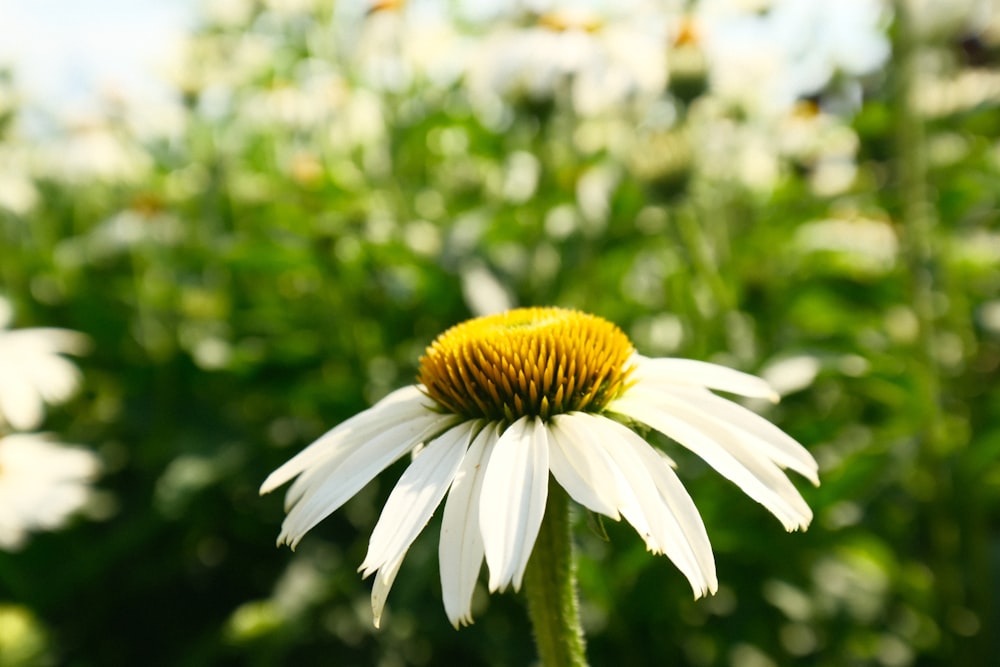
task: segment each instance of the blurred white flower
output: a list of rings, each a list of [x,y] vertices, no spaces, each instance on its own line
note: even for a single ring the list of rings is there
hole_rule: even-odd
[[[255,9],[253,0],[206,0],[199,5],[205,19],[211,24],[216,24],[226,27],[238,27],[246,25],[250,20]]]
[[[860,142],[855,132],[844,119],[826,112],[813,102],[799,102],[783,117],[778,119],[774,128],[775,142],[781,154],[809,168],[809,181],[813,192],[820,196],[831,196],[839,194],[851,187],[857,175],[855,158]]]
[[[980,270],[987,269],[1000,269],[1000,232],[986,229],[973,229],[955,233],[949,245],[949,253],[953,260]]]
[[[280,42],[275,36],[247,31],[241,31],[234,34],[189,35],[181,50],[182,56],[164,65],[164,75],[179,89],[197,97],[199,114],[218,119],[232,112],[233,99],[239,90],[257,88],[260,82],[271,70],[275,61],[280,57]]]
[[[997,7],[994,0],[905,0],[904,4],[909,12],[911,23],[922,38],[952,39],[956,34],[980,32],[992,22],[997,20]]]
[[[813,221],[803,225],[795,232],[794,245],[803,253],[828,252],[849,269],[869,274],[880,274],[891,270],[895,264],[899,247],[897,235],[889,222],[870,218],[855,217],[851,218],[835,218]]]
[[[736,118],[717,97],[708,96],[691,105],[687,127],[694,147],[693,158],[703,173],[716,179],[736,181],[749,189],[765,193],[770,192],[788,170],[790,163],[807,169],[810,188],[816,195],[830,197],[846,191],[854,184],[857,173],[856,155],[860,141],[846,119],[826,111],[812,102],[800,101],[779,114],[753,116],[743,119]]]
[[[122,115],[132,136],[140,143],[159,140],[180,140],[188,129],[190,117],[179,98],[172,95],[152,100],[140,98],[125,100]],[[163,80],[169,76],[170,66],[165,64],[160,70]]]
[[[100,469],[99,458],[93,453],[85,449],[56,442],[41,434],[13,434],[0,438],[0,550],[16,550],[24,544],[30,532],[41,530],[55,530],[64,524],[69,517],[87,503],[92,493],[90,484]]]
[[[915,92],[913,105],[922,114],[931,118],[940,118],[979,107],[992,107],[1000,103],[1000,72],[984,68],[971,68],[963,71],[932,74],[925,74]]]
[[[28,213],[38,203],[39,195],[31,179],[22,172],[5,170],[0,172],[0,209],[5,209],[15,214],[22,216]],[[0,153],[0,158],[6,158],[7,156]]]
[[[506,157],[505,171],[502,188],[503,197],[512,203],[522,204],[530,200],[535,193],[540,179],[542,167],[541,163],[535,155],[528,151],[519,150],[511,153]]]
[[[980,305],[977,311],[977,320],[984,329],[995,335],[1000,334],[1000,299],[995,299],[986,302]]]
[[[307,14],[320,8],[321,3],[316,0],[265,0],[265,4],[270,11],[286,14]]]
[[[92,262],[103,260],[137,247],[148,246],[165,247],[175,245],[183,238],[184,229],[180,220],[168,213],[157,211],[146,213],[131,208],[116,214],[97,225],[84,234],[67,238],[57,244],[53,252],[55,263],[62,268],[76,268]]]
[[[599,233],[603,231],[611,212],[612,199],[621,177],[619,171],[613,163],[605,162],[588,168],[580,176],[576,185],[576,202],[582,216],[583,221],[587,223],[585,228],[588,232]]]
[[[820,92],[837,74],[858,77],[874,72],[886,62],[889,55],[889,42],[886,33],[886,6],[882,0],[775,0],[768,2],[749,3],[744,0],[703,0],[696,9],[695,19],[708,63],[711,88],[716,95],[744,106],[747,110],[766,114],[786,111],[800,98]]]
[[[743,121],[733,119],[715,97],[703,97],[690,107],[687,127],[692,145],[696,147],[692,152],[692,159],[701,174],[713,180],[734,181],[753,191],[770,192],[781,178],[782,165],[772,124],[759,117],[752,117]]]
[[[402,0],[357,0],[352,3],[338,3],[338,35],[345,57],[357,74],[360,83],[377,90],[400,92],[418,82],[442,87],[450,85],[461,75],[466,58],[464,53],[468,40],[459,33],[445,3],[435,2],[406,2]]]
[[[490,270],[485,263],[477,260],[470,260],[461,269],[460,274],[463,297],[471,312],[477,316],[482,316],[505,311],[511,309],[513,299],[508,289]]]
[[[80,385],[80,371],[60,354],[81,354],[86,349],[87,339],[82,334],[68,330],[51,328],[29,328],[16,330],[0,330],[0,424],[5,423],[18,430],[30,430],[40,425],[44,416],[44,404],[59,404],[70,398]]]
[[[761,369],[760,375],[779,395],[784,396],[807,388],[812,384],[822,368],[821,360],[814,355],[800,354],[801,355],[787,356],[772,360]]]
[[[336,81],[331,80],[325,89],[315,88],[308,81],[303,85],[278,85],[254,91],[240,102],[240,120],[246,122],[259,130],[273,132],[275,127],[286,128],[293,130],[306,130],[322,127],[329,123],[332,116],[340,109],[344,91]]]
[[[40,194],[35,184],[33,176],[27,166],[31,164],[33,149],[31,142],[25,140],[16,126],[0,142],[0,213],[5,209],[18,216],[24,217],[31,212],[41,199]],[[0,117],[8,113],[14,113],[14,109],[6,110],[1,99],[0,100]],[[0,98],[4,95],[0,81]]]
[[[575,112],[584,116],[600,114],[629,102],[655,98],[664,90],[667,82],[667,14],[662,7],[639,1],[631,3],[633,11],[608,7],[604,14],[563,2],[538,17],[535,24],[527,27],[507,24],[495,29],[484,38],[469,65],[468,84],[473,95],[479,97],[524,95],[545,100],[567,87]]]
[[[348,153],[356,148],[375,149],[387,139],[387,110],[382,98],[372,91],[362,88],[358,88],[350,91],[340,112],[330,124],[327,139],[334,149]]]
[[[66,134],[52,140],[40,148],[38,156],[40,160],[39,169],[44,175],[60,179],[70,183],[86,183],[94,180],[112,183],[120,182],[129,183],[139,182],[152,167],[152,158],[145,150],[122,132],[109,125],[107,121],[97,118],[88,118],[77,121],[70,121]]]

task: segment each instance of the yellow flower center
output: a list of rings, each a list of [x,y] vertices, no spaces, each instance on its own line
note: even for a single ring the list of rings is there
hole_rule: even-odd
[[[427,349],[422,359],[418,379],[429,396],[447,410],[466,417],[513,421],[523,416],[536,416],[546,419],[553,415],[574,411],[598,412],[625,389],[632,368],[628,361],[634,350],[627,336],[613,323],[595,316],[572,310],[551,307],[517,309],[460,323],[441,334]]]

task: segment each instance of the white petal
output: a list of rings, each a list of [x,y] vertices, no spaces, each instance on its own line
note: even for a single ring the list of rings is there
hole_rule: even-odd
[[[576,413],[556,415],[549,422],[549,468],[557,481],[575,501],[591,510],[605,515],[617,521],[620,517],[618,507],[621,502],[612,462],[602,447],[595,443]]]
[[[36,428],[43,422],[44,406],[41,394],[32,385],[22,382],[20,378],[8,375],[7,377],[0,377],[0,416],[16,429],[24,431]]]
[[[14,346],[24,354],[37,355],[44,355],[61,353],[78,355],[86,352],[90,345],[90,339],[84,334],[71,330],[47,327],[19,329],[6,332],[0,336],[0,345],[5,346],[9,345]]]
[[[486,560],[489,570],[489,592],[505,589],[512,582],[515,590],[519,590],[524,571],[540,527],[547,497],[549,467],[546,428],[539,418],[522,417],[507,428],[495,446],[484,477],[479,516]]]
[[[449,487],[477,428],[481,426],[481,422],[467,421],[454,427],[428,444],[402,475],[388,498],[370,539],[368,552],[360,568],[365,578],[385,564],[402,558],[414,540],[427,523]]]
[[[378,572],[374,581],[371,596],[371,603],[373,614],[373,623],[376,629],[380,626],[381,617],[388,594],[401,565],[403,559],[402,554],[398,559],[383,566]]]
[[[290,496],[296,493],[296,501],[284,520],[278,543],[286,542],[294,548],[307,531],[353,496],[379,473],[418,443],[436,435],[453,424],[456,416],[432,414],[394,426],[370,440],[352,440],[344,443],[351,449],[345,456],[311,469],[303,474],[289,492]],[[295,487],[300,484],[301,492]]]
[[[577,439],[600,449],[609,460],[609,472],[614,476],[619,511],[641,536],[649,549],[655,553],[663,553],[665,549],[665,540],[658,529],[658,523],[656,519],[658,496],[654,483],[634,453],[620,444],[623,434],[602,427],[607,419],[584,413],[572,413],[573,421],[580,426],[576,434]]]
[[[417,410],[412,412],[402,413],[395,412],[379,424],[373,423],[366,427],[342,432],[329,442],[329,447],[321,456],[317,455],[316,459],[292,484],[286,494],[284,505],[287,511],[299,501],[305,493],[319,484],[338,469],[343,461],[354,455],[359,447],[376,438],[380,438],[388,428],[395,429],[411,425],[403,433],[410,431],[415,434],[423,429],[425,424],[434,424],[442,416],[434,412]],[[437,431],[423,430],[425,437],[415,440],[414,450],[419,448],[425,439],[443,431],[453,423],[457,423],[460,419],[456,416],[444,422],[444,427]]]
[[[637,436],[628,440],[635,451],[643,461],[668,509],[669,516],[675,521],[683,536],[681,541],[689,549],[677,549],[676,552],[688,552],[694,559],[696,567],[692,571],[696,576],[687,575],[697,597],[706,593],[716,593],[718,585],[714,556],[705,526],[694,502],[671,467],[669,459],[661,455],[659,451]]]
[[[82,381],[81,373],[74,364],[65,358],[54,355],[40,357],[33,361],[28,369],[27,377],[48,404],[62,403],[70,398],[77,390]]]
[[[749,496],[763,505],[779,519],[787,530],[807,527],[812,517],[811,510],[780,468],[760,453],[746,446],[733,437],[731,432],[685,408],[673,407],[668,410],[657,404],[643,398],[641,393],[633,397],[625,396],[609,404],[607,408],[646,424],[694,452],[721,474],[735,483]]]
[[[0,367],[3,371],[0,375],[0,418],[21,431],[36,428],[44,417],[44,402],[57,403],[67,400],[80,385],[80,373],[74,364],[58,355],[62,353],[82,353],[87,346],[87,338],[79,333],[60,329],[34,328],[0,333]]]
[[[720,365],[695,360],[675,358],[649,358],[634,354],[632,360],[637,366],[632,378],[646,382],[699,386],[728,392],[748,397],[763,398],[776,402],[780,399],[778,394],[761,378]]]
[[[479,518],[482,483],[494,447],[500,436],[498,425],[490,424],[480,431],[470,446],[449,490],[443,514],[439,547],[439,560],[443,598],[446,614],[456,628],[472,622],[471,611],[472,598],[484,556],[484,549],[480,529]]]
[[[371,407],[343,422],[329,431],[270,474],[259,489],[261,494],[267,493],[284,484],[307,469],[345,449],[345,443],[352,443],[385,429],[387,424],[396,423],[421,416],[428,412],[428,400],[417,386],[407,386],[391,393]]]
[[[717,588],[717,580],[711,547],[700,515],[666,460],[660,459],[651,446],[635,433],[623,425],[604,417],[586,415],[588,431],[592,433],[612,458],[627,502],[621,508],[622,515],[639,531],[652,551],[666,554],[689,581],[697,597]]]
[[[807,478],[815,485],[819,484],[817,463],[808,450],[775,425],[745,407],[708,392],[694,388],[659,388],[647,399],[651,402],[661,399],[665,405],[682,405],[747,440],[748,446],[755,447],[764,453],[779,466],[794,470]],[[640,383],[630,389],[629,397],[644,389]]]
[[[60,526],[92,497],[90,482],[100,469],[100,461],[96,455],[85,449],[52,441],[48,435],[31,433],[0,436],[0,548],[18,548],[31,531],[42,529],[51,530]]]

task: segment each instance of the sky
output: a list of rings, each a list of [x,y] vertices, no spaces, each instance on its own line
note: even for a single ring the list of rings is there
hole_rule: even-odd
[[[27,104],[50,110],[69,113],[98,108],[102,94],[119,91],[128,97],[153,98],[167,94],[168,87],[163,83],[162,66],[179,47],[181,38],[196,19],[196,0],[0,0],[0,67],[13,68],[18,91],[24,95]]]

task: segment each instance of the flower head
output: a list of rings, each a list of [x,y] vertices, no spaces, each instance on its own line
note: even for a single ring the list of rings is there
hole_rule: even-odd
[[[402,388],[333,429],[272,473],[260,488],[264,494],[295,478],[286,498],[287,515],[277,542],[295,546],[310,529],[348,500],[380,472],[409,451],[416,454],[389,497],[373,532],[361,572],[376,575],[371,601],[377,626],[390,587],[407,551],[446,494],[438,553],[445,610],[454,626],[471,622],[471,598],[484,559],[489,570],[488,590],[519,589],[543,517],[550,473],[576,503],[616,520],[624,517],[637,531],[650,551],[666,554],[688,579],[697,597],[718,589],[714,559],[702,518],[673,470],[674,463],[629,426],[637,423],[655,429],[695,453],[777,516],[788,531],[808,526],[812,512],[782,470],[789,467],[818,484],[816,461],[799,443],[756,414],[711,392],[711,388],[745,396],[777,398],[764,380],[722,366],[684,359],[651,359],[638,354],[620,328],[602,318],[563,308],[524,308],[463,322],[440,335],[422,356],[417,385]]]
[[[44,416],[44,405],[61,403],[72,396],[80,385],[80,373],[74,364],[60,355],[69,353],[78,354],[84,351],[87,341],[86,337],[77,332],[53,328],[33,328],[5,331],[4,301],[0,300],[0,425],[7,424],[18,430],[29,430],[39,426]]]
[[[643,106],[658,97],[667,85],[668,73],[665,44],[668,24],[660,6],[641,1],[609,4],[601,11],[591,3],[575,7],[570,2],[536,15],[508,22],[491,20],[490,29],[469,61],[466,80],[473,97],[479,98],[528,96],[538,99],[550,99],[567,90],[574,111],[583,116],[597,116],[633,103]]]
[[[21,547],[26,540],[29,532],[37,530],[54,530],[63,524],[67,518],[82,507],[91,496],[90,482],[100,469],[97,455],[84,449],[53,442],[46,436],[38,434],[14,434],[0,438],[0,549],[11,550]]]
[[[598,317],[551,308],[528,308],[471,320],[452,327],[435,340],[422,358],[418,379],[428,396],[450,412],[467,417],[512,422],[522,417],[539,417],[546,420],[555,415],[570,412],[600,412],[610,399],[621,394],[632,367],[628,359],[634,352],[628,339],[618,327]]]

